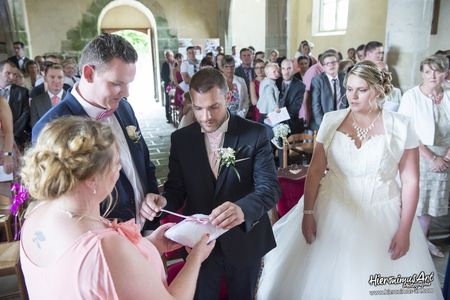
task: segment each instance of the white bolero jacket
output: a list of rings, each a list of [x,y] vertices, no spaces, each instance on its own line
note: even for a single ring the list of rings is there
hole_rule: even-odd
[[[401,160],[403,153],[405,149],[412,149],[419,146],[419,142],[416,134],[409,117],[393,112],[386,110],[382,110],[382,115],[386,138],[387,140],[388,150],[391,154],[397,163]],[[316,141],[322,143],[327,154],[327,152],[332,140],[338,128],[350,112],[350,108],[349,108],[326,113],[320,126]]]
[[[402,98],[398,112],[411,118],[420,141],[423,145],[434,145],[435,129],[435,125],[432,100],[426,97],[420,90],[419,86],[416,86],[405,93]],[[450,89],[444,89],[444,96],[441,104],[446,112],[448,119],[450,119]]]

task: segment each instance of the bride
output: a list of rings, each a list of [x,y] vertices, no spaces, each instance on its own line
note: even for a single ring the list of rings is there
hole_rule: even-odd
[[[392,112],[381,110],[383,99],[392,89],[390,74],[380,71],[373,62],[364,61],[355,65],[345,78],[346,92],[350,105],[349,109],[330,112],[325,115],[318,134],[313,156],[307,177],[305,195],[292,210],[275,224],[274,230],[278,246],[266,255],[257,295],[257,300],[272,299],[302,299],[306,300],[323,299],[442,299],[438,278],[423,235],[414,216],[418,199],[418,140],[408,118]],[[396,182],[399,173],[400,183]]]

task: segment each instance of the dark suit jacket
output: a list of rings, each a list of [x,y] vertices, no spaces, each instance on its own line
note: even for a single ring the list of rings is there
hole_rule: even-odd
[[[142,137],[137,144],[127,138],[128,145],[137,173],[139,180],[140,178],[143,189],[144,195],[148,193],[158,193],[157,182],[155,176],[155,167],[150,160],[149,152],[146,143]],[[131,185],[122,168],[120,172],[120,176],[116,184],[116,191],[112,192],[113,199],[117,199],[117,203],[110,215],[108,217],[127,220],[136,216],[134,193]],[[71,93],[67,93],[66,97],[57,105],[51,108],[34,126],[32,132],[32,139],[34,145],[40,132],[45,125],[52,120],[62,116],[72,115],[77,116],[88,116],[83,108]],[[114,113],[123,130],[125,137],[128,137],[126,130],[127,125],[132,125],[136,126],[138,131],[140,130],[135,114],[127,100],[122,99],[117,110]],[[144,229],[154,227],[148,221]]]
[[[241,64],[240,66],[236,68],[234,74],[238,76],[243,78],[245,80],[247,87],[248,90],[249,88],[249,86],[250,80],[245,72]],[[254,79],[256,76],[253,68],[251,68],[252,72],[252,78]]]
[[[267,138],[264,126],[236,116],[230,115],[228,130],[225,135],[223,147],[230,147],[236,150],[236,159],[246,159],[235,164],[240,176],[240,182],[231,167],[223,167],[216,180],[212,172],[208,159],[204,136],[198,122],[174,132],[171,137],[171,147],[169,161],[169,175],[164,187],[164,194],[168,202],[167,208],[175,212],[184,205],[184,213],[188,215],[197,213],[210,214],[212,210],[227,201],[233,202],[240,206],[244,214],[245,222],[227,232],[219,238],[216,247],[221,247],[222,253],[232,265],[241,267],[249,264],[253,264],[274,247],[275,243],[267,211],[271,209],[279,199],[280,191],[271,147]]]
[[[333,99],[333,89],[327,77],[325,71],[313,78],[310,89],[311,97],[312,118],[311,121],[310,126],[312,130],[318,130],[323,119],[323,115],[327,112],[332,111],[334,106]],[[345,95],[345,89],[343,84],[345,76],[345,73],[339,73],[338,75],[340,87],[341,99],[338,99],[339,106],[336,108],[338,109],[348,108],[348,103],[347,99]]]
[[[25,65],[30,59],[26,57],[24,57],[22,68],[19,67],[19,61],[17,57],[15,56],[11,56],[13,57],[10,57],[6,60],[13,62],[16,66],[18,69],[23,70],[24,70],[25,66]]]
[[[287,122],[291,130],[291,134],[303,132],[304,128],[303,122],[299,118],[299,113],[303,100],[305,89],[305,85],[301,81],[294,77],[286,90],[281,97],[279,102],[281,107],[286,107],[291,119]]]
[[[15,141],[19,148],[23,148],[30,140],[30,132],[31,132],[29,124],[30,116],[29,98],[28,89],[12,84],[10,89],[9,104],[12,112],[13,120],[13,129]]]
[[[160,73],[161,77],[161,80],[164,81],[164,85],[166,85],[171,82],[171,73],[170,64],[166,61],[165,60],[162,64]]]
[[[49,110],[52,108],[52,102],[48,94],[49,93],[44,93],[32,98],[30,106],[30,126],[33,127],[38,120]],[[62,100],[65,96],[67,92],[65,91],[64,90],[61,99]]]
[[[30,93],[30,97],[33,98],[44,93],[45,93],[45,88],[44,83],[42,83],[37,86],[36,86],[32,89]],[[73,87],[66,83],[63,84],[63,88],[66,92],[67,91]]]

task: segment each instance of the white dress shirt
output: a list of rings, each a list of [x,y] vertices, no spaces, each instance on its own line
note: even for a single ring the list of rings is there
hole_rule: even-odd
[[[138,178],[136,169],[123,131],[115,115],[109,117],[101,120],[110,125],[114,134],[115,134],[119,149],[120,160],[121,166],[126,176],[130,182],[134,192],[136,209],[136,222],[142,229],[146,219],[141,217],[139,212],[144,198],[144,194],[140,178]],[[98,114],[104,111],[105,109],[94,106],[86,101],[78,92],[78,83],[76,83],[71,91],[72,94],[83,108],[91,119],[96,120]]]

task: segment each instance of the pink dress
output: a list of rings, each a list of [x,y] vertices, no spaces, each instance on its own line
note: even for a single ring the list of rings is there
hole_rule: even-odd
[[[119,299],[102,249],[101,240],[110,235],[120,235],[126,238],[135,245],[138,250],[160,274],[163,284],[167,286],[165,271],[159,253],[153,244],[140,235],[139,228],[132,220],[119,224],[115,222],[111,223],[109,228],[89,231],[80,236],[69,249],[51,265],[44,267],[39,267],[28,258],[21,243],[20,254],[20,259],[30,299]],[[149,299],[157,299],[159,295],[149,295]]]

